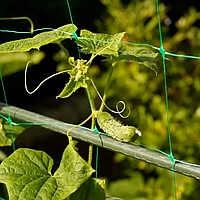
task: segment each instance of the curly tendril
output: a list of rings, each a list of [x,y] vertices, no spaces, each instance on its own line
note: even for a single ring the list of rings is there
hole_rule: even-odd
[[[116,110],[117,110],[120,117],[125,118],[129,117],[131,112],[130,108],[128,106],[128,114],[125,116],[124,116],[120,113],[123,113],[126,108],[125,102],[120,100],[120,101],[117,102],[116,106]],[[119,109],[119,104],[122,104],[123,106],[122,110],[120,112]]]
[[[120,114],[123,113],[126,108],[125,102],[123,101],[119,101],[116,105],[116,110],[118,111],[113,110],[107,106],[100,94],[99,91],[98,91],[96,86],[92,79],[89,79],[91,82],[97,94],[106,108],[113,113],[118,114],[123,118],[127,118],[130,114],[130,108],[128,108],[129,110],[129,112],[127,116],[124,116]],[[120,103],[123,104],[123,107],[121,111],[119,109],[119,105]]]
[[[24,16],[25,17],[12,17],[4,18],[0,18],[0,20],[28,20],[30,24],[31,28],[30,26],[31,35],[33,33],[34,29],[34,25],[32,20],[28,17]]]
[[[36,92],[41,86],[42,84],[51,78],[53,78],[53,77],[58,75],[64,73],[68,72],[68,70],[65,70],[54,74],[48,77],[42,81],[40,83],[33,91],[29,91],[27,87],[27,71],[28,67],[31,62],[32,61],[28,61],[27,65],[26,63],[25,72],[25,88],[27,92],[27,93],[32,94]]]

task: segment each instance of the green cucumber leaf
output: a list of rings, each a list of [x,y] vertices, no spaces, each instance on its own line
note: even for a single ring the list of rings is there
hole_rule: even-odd
[[[67,39],[71,39],[74,37],[64,32],[73,33],[73,29],[72,24],[68,24],[58,28],[52,31],[48,31],[38,34],[32,38],[29,38],[12,41],[4,43],[0,45],[0,53],[5,53],[20,52],[24,52],[28,51],[32,49],[38,49],[38,51],[40,47],[46,45],[50,43],[59,43],[63,40]],[[76,25],[75,27],[73,24],[75,32],[77,30]]]
[[[158,68],[157,63],[155,58],[158,57],[159,53],[156,53],[149,49],[144,47],[133,47],[122,44],[119,51],[119,55],[117,56],[111,56],[106,60],[113,62],[111,63],[117,62],[122,60],[129,61],[135,61],[149,68],[154,71],[157,76],[158,70]]]
[[[14,142],[15,140],[19,134],[21,134],[27,127],[28,129],[28,126],[24,126],[12,125],[12,130],[11,132],[11,127],[7,120],[6,120],[2,118],[0,118],[0,145],[1,147],[5,146],[9,146],[12,145],[12,134],[13,132],[13,136]]]
[[[99,33],[96,34],[86,30],[82,30],[81,33],[81,37],[83,37],[76,41],[77,44],[82,47],[81,52],[88,54],[97,54],[109,58],[105,60],[108,60],[112,62],[112,63],[117,62],[122,60],[131,61],[135,61],[149,68],[154,71],[157,76],[158,70],[157,63],[155,59],[159,54],[154,52],[151,50],[147,48],[143,47],[134,47],[130,46],[120,43],[125,33],[125,32],[114,34],[114,35]]]
[[[10,200],[22,200],[26,199],[43,200],[41,199],[50,200],[62,200],[66,198],[77,190],[91,175],[94,171],[90,165],[84,160],[78,154],[71,145],[68,145],[63,154],[61,162],[59,167],[53,175],[51,173],[52,168],[54,163],[51,157],[46,154],[45,152],[22,148],[17,150],[2,162],[0,166],[0,182],[6,184]]]
[[[83,80],[76,81],[75,78],[71,78],[68,83],[67,83],[62,91],[56,98],[66,98],[70,96],[71,96],[71,94],[75,92],[75,91],[81,87],[86,88],[87,88],[87,85],[86,80],[82,79]]]
[[[104,200],[106,199],[105,190],[105,181],[103,180],[97,179],[97,183],[96,180],[94,178],[90,177],[82,186],[71,195],[70,196],[70,200],[80,200],[78,199],[85,200]]]
[[[119,44],[125,33],[125,32],[114,34],[114,35],[99,33],[96,34],[86,30],[82,30],[80,35],[81,35],[82,38],[76,41],[77,44],[82,47],[81,52],[86,53],[102,55],[104,56],[104,55],[108,56],[109,55],[118,56]],[[82,39],[83,38],[85,39]]]
[[[70,57],[69,59],[69,63],[74,67],[72,68],[74,69],[66,71],[69,73],[70,77],[70,79],[68,83],[67,83],[62,91],[56,98],[66,98],[68,97],[74,92],[81,87],[86,88],[87,88],[87,80],[89,80],[89,79],[86,74],[87,74],[88,68],[89,67],[85,64],[86,62],[86,60],[81,60],[79,59],[75,61],[73,57]]]

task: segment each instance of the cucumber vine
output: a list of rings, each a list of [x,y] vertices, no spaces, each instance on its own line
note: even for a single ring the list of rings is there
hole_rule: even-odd
[[[65,70],[52,75],[41,82],[37,88],[33,91],[29,91],[26,84],[26,75],[28,66],[30,62],[27,63],[25,70],[25,87],[28,93],[32,94],[46,81],[51,78],[62,73],[68,73],[70,77],[64,88],[56,98],[67,98],[72,95],[75,91],[82,87],[86,89],[91,108],[91,114],[84,122],[72,128],[82,125],[92,117],[91,130],[96,129],[96,119],[102,129],[109,134],[115,139],[125,142],[129,142],[136,138],[135,135],[140,136],[141,132],[133,126],[123,126],[118,122],[109,114],[103,111],[106,105],[107,93],[111,83],[111,79],[116,63],[122,60],[135,61],[151,69],[157,74],[157,68],[156,57],[159,55],[148,48],[142,47],[136,47],[130,46],[126,43],[121,41],[126,32],[118,33],[113,35],[100,33],[96,34],[86,30],[82,30],[79,37],[77,37],[75,43],[81,48],[80,52],[91,55],[89,61],[80,59],[76,59],[73,57],[69,57],[68,62],[73,67],[69,70]],[[53,164],[52,160],[46,153],[27,149],[18,149],[13,154],[3,161],[0,167],[0,182],[5,183],[7,187],[10,199],[14,200],[21,199],[27,199],[27,195],[39,198],[46,199],[85,199],[89,200],[93,198],[91,195],[81,196],[86,190],[86,193],[94,193],[94,189],[95,181],[90,176],[95,171],[91,168],[93,147],[91,144],[89,148],[88,164],[81,158],[75,150],[73,140],[68,131],[69,144],[64,153],[59,167],[56,172],[52,176],[51,171]],[[0,45],[0,53],[22,52],[26,52],[32,49],[40,49],[41,46],[51,43],[58,44],[68,57],[68,53],[61,42],[66,39],[73,39],[74,31],[78,30],[75,25],[69,24],[54,30],[40,33],[33,37],[4,43]],[[88,72],[93,60],[97,56],[102,56],[106,61],[110,63],[110,70],[103,96],[101,96]],[[101,99],[101,104],[99,110],[96,109],[90,87],[94,87],[98,95]],[[98,193],[98,200],[105,199],[105,194],[102,188],[104,184],[98,180],[98,185],[96,189]],[[124,108],[120,111],[117,103],[117,113],[121,115],[125,108],[124,101],[123,104]],[[72,187],[70,177],[77,180]],[[33,168],[27,167],[36,165],[39,167]],[[92,185],[89,188],[86,182],[88,182]],[[19,169],[23,165],[23,172]],[[24,181],[19,182],[19,178]],[[12,173],[12,179],[9,178]],[[35,172],[34,177],[32,172]]]

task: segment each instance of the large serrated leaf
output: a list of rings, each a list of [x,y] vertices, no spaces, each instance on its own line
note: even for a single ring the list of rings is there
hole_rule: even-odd
[[[14,142],[15,140],[19,134],[20,134],[27,128],[29,127],[27,126],[28,127],[20,126],[16,125],[12,125],[12,130],[11,132],[11,127],[7,120],[6,120],[2,118],[0,118],[0,146],[8,146],[12,145],[12,133],[13,135]]]
[[[106,196],[105,195],[105,183],[104,179],[103,181],[99,179],[95,180],[94,178],[90,177],[76,192],[71,195],[70,196],[70,200],[80,200],[78,199],[85,200],[105,200]]]
[[[114,35],[99,33],[96,34],[86,30],[82,30],[81,33],[81,35],[82,39],[77,40],[76,43],[83,48],[80,50],[85,53],[97,54],[102,55],[111,55],[118,56],[119,44],[125,33],[125,32],[114,34]]]
[[[38,49],[42,46],[46,45],[50,43],[58,43],[65,39],[71,38],[73,37],[69,34],[67,33],[73,33],[73,29],[72,24],[68,24],[61,27],[52,31],[48,31],[38,34],[32,38],[29,38],[12,41],[4,43],[0,45],[0,53],[5,53],[20,52],[24,52],[28,51],[32,49]],[[73,24],[75,32],[77,30],[76,25],[75,27]]]
[[[10,200],[32,200],[30,199],[39,200],[61,200],[66,198],[80,187],[91,175],[94,171],[88,163],[80,157],[78,153],[75,151],[71,145],[68,145],[63,154],[61,162],[59,167],[53,176],[51,172],[53,166],[53,162],[52,158],[42,151],[38,151],[29,149],[18,149],[10,156],[3,161],[0,166],[0,182],[5,183],[7,187]]]
[[[116,57],[117,56],[110,56],[108,60],[109,60],[112,62],[117,62],[122,60],[131,61],[135,61],[149,68],[155,72],[157,76],[158,70],[157,63],[155,59],[159,54],[154,52],[151,50],[147,48],[143,47],[134,47],[123,45],[122,44],[119,53],[120,54]]]

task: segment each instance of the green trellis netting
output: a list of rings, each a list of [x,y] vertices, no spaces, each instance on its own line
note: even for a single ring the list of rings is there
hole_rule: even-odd
[[[172,171],[173,175],[174,193],[175,199],[178,199],[177,194],[176,187],[176,183],[175,172],[188,176],[193,178],[200,179],[200,165],[182,161],[174,157],[171,139],[170,124],[170,118],[169,114],[170,112],[168,100],[168,91],[166,75],[166,57],[167,55],[179,58],[184,58],[200,60],[200,57],[195,56],[181,55],[168,52],[164,50],[163,44],[163,40],[162,29],[160,21],[159,10],[159,4],[158,0],[156,0],[155,3],[157,10],[157,15],[159,30],[160,42],[160,46],[158,47],[148,44],[139,44],[128,42],[121,42],[129,45],[144,46],[151,48],[159,52],[162,57],[163,77],[165,98],[166,114],[166,118],[168,133],[169,149],[169,153],[166,153],[160,150],[144,145],[136,143],[132,144],[122,143],[102,134],[99,134],[89,129],[82,127],[78,127],[74,129],[70,132],[70,135],[79,140],[89,143],[94,144],[95,146],[103,148],[135,158],[155,165]],[[0,71],[0,76],[5,99],[5,103],[0,103],[0,115],[1,119],[9,122],[11,129],[16,126],[21,125],[25,126],[34,125],[41,126],[50,130],[66,135],[68,130],[74,126],[69,124],[59,121],[25,110],[10,105],[6,98],[6,90],[4,87],[3,79]],[[75,27],[73,21],[73,14],[70,9],[70,5],[68,0],[66,0],[73,29],[73,34],[69,33],[68,32],[69,36],[73,36],[75,40],[86,40],[89,38],[84,38],[80,37],[76,34]],[[0,30],[2,32],[25,33],[8,30]],[[39,30],[49,30],[49,28],[42,28],[44,29],[32,30],[35,32]],[[110,43],[109,42],[93,39],[95,41],[99,42]],[[12,135],[13,150],[15,150],[14,141]]]

